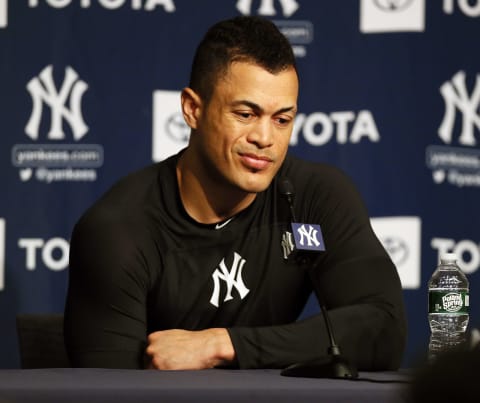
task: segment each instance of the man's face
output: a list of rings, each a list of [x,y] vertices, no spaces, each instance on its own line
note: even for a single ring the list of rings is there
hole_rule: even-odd
[[[292,68],[273,75],[259,66],[243,62],[232,63],[226,75],[217,82],[210,101],[201,111],[195,132],[197,148],[209,175],[220,185],[232,186],[248,193],[256,193],[266,189],[281,165],[286,155],[297,108],[298,82],[297,74]]]

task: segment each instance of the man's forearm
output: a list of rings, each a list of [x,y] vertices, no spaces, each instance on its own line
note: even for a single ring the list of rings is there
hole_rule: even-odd
[[[330,344],[323,317],[320,313],[306,320],[285,325],[252,328],[248,327],[234,328],[229,329],[236,353],[236,359],[240,368],[282,368],[295,363],[317,359],[327,355],[327,350]],[[337,342],[340,346],[342,352],[354,365],[363,370],[378,370],[395,369],[399,365],[405,343],[405,330],[401,321],[392,317],[382,309],[373,305],[366,304],[337,309],[330,312],[331,319]]]

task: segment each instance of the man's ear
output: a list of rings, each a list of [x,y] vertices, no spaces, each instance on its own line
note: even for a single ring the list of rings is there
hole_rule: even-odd
[[[181,98],[181,102],[183,115],[186,122],[191,129],[196,129],[198,124],[199,119],[202,111],[202,101],[199,95],[189,87],[182,89]]]

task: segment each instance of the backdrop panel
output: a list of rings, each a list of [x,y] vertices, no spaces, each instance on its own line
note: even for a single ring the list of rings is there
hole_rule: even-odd
[[[306,159],[334,164],[350,175],[365,199],[375,230],[396,263],[403,284],[409,323],[409,339],[404,365],[412,366],[424,355],[428,339],[426,284],[442,251],[455,251],[471,283],[471,327],[479,323],[480,281],[477,274],[480,264],[478,207],[480,200],[480,59],[477,42],[480,35],[480,1],[452,0],[360,0],[327,1],[299,0],[0,0],[0,189],[0,327],[1,331],[0,368],[19,367],[14,315],[25,312],[62,312],[68,276],[69,236],[78,216],[122,175],[173,154],[187,143],[188,131],[180,115],[179,92],[187,83],[193,51],[205,29],[217,20],[238,15],[261,15],[273,20],[289,38],[297,56],[301,82],[299,109],[290,146],[291,152]],[[303,315],[310,315],[318,308],[311,302]]]

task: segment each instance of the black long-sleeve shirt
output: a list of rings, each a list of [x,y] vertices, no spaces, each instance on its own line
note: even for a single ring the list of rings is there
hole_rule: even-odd
[[[400,365],[406,334],[406,324],[401,287],[395,267],[372,231],[366,209],[353,185],[340,171],[328,165],[311,163],[288,156],[272,184],[246,209],[228,221],[214,225],[199,224],[188,216],[181,203],[175,173],[178,155],[132,174],[121,180],[85,213],[75,227],[71,241],[70,276],[65,315],[65,334],[67,349],[74,366],[93,367],[142,368],[147,334],[154,331],[177,328],[191,330],[219,327],[227,328],[236,353],[236,364],[241,368],[276,368],[325,356],[329,341],[321,314],[296,322],[312,290],[321,297],[330,313],[337,341],[345,355],[361,370],[395,369]],[[320,225],[326,249],[322,252],[304,252],[305,259],[285,258],[281,240],[290,229],[291,214],[285,199],[278,191],[277,182],[279,177],[288,177],[295,189],[295,215],[298,222]]]

